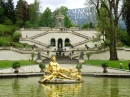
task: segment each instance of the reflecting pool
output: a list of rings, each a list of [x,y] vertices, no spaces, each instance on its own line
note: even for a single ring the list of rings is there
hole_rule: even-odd
[[[0,97],[130,97],[130,79],[128,78],[111,78],[95,77],[91,77],[85,76],[87,77],[83,77],[83,78],[85,82],[84,83],[72,84],[56,84],[58,85],[50,84],[39,84],[38,81],[41,78],[39,77],[19,78],[1,79],[0,80]]]

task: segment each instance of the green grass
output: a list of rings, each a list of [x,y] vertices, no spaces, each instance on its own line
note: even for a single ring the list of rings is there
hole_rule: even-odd
[[[0,68],[10,68],[11,67],[12,68],[13,61],[14,62],[16,61],[3,60],[1,61],[0,62]],[[21,66],[25,66],[33,64],[35,64],[35,62],[33,61],[20,60],[19,59],[18,63],[19,61]]]
[[[116,60],[118,61],[110,60],[86,60],[85,63],[86,64],[97,66],[102,66],[100,65],[104,62],[107,62],[108,63],[108,67],[115,68],[119,69],[120,67],[120,63],[121,61],[123,65],[123,69],[129,70],[128,69],[128,64],[130,61],[128,60],[122,61]]]
[[[14,42],[12,41],[11,36],[0,36],[0,42],[1,46],[6,46],[6,47],[10,46],[10,43],[13,43],[14,44],[16,48],[23,48],[23,44],[25,43]],[[31,48],[32,46],[27,44],[26,47],[27,48]]]
[[[4,25],[0,24],[0,32],[13,32],[11,31],[15,30],[15,26],[13,25],[7,26],[9,25]]]

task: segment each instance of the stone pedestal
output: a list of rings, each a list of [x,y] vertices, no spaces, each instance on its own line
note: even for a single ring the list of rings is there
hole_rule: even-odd
[[[83,63],[84,61],[84,59],[79,59],[79,63]]]
[[[41,63],[43,61],[41,59],[37,59],[36,62],[37,63]]]

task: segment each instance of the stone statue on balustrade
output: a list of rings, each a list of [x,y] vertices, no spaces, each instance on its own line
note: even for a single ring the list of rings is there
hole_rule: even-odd
[[[37,54],[37,59],[41,59],[41,53],[39,51]]]
[[[41,52],[39,52],[37,53],[37,57],[36,61],[37,63],[41,63],[42,61]]]
[[[84,55],[83,50],[80,54],[79,59],[84,59]]]

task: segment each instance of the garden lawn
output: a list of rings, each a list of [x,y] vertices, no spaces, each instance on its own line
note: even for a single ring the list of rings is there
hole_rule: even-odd
[[[128,64],[130,61],[128,60],[122,61],[116,60],[118,61],[112,60],[86,60],[85,63],[86,64],[97,66],[102,66],[100,65],[104,62],[107,62],[108,63],[108,67],[120,69],[120,63],[121,61],[123,65],[123,69],[129,70],[128,69]]]
[[[13,46],[16,48],[25,48],[23,47],[24,43],[17,42],[13,42],[12,37],[10,36],[0,36],[0,46],[4,46],[8,47],[9,46],[10,48],[10,43],[13,43]],[[32,46],[27,44],[26,43],[26,48],[32,48]]]
[[[15,61],[3,60],[1,61],[0,62],[0,69],[3,68],[11,68],[9,67],[13,68],[12,67],[13,62],[17,62]],[[33,61],[20,60],[19,59],[18,63],[19,61],[21,66],[25,66],[35,64],[35,62]]]

